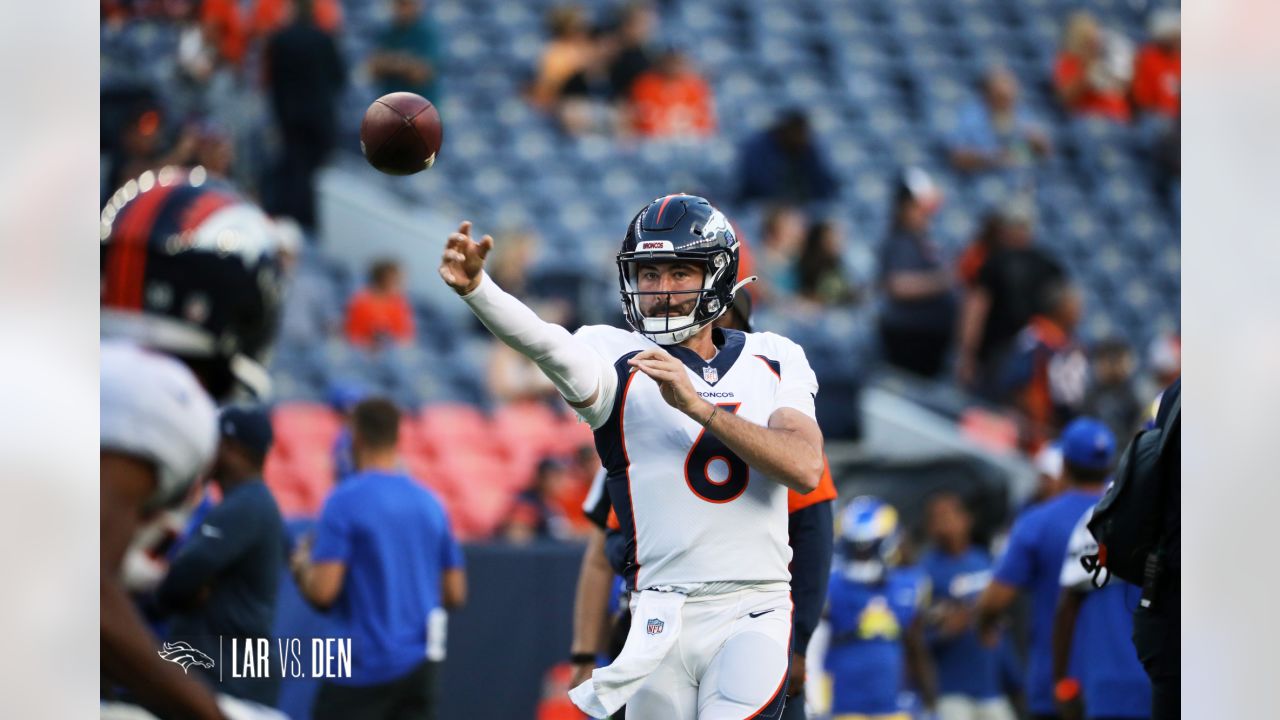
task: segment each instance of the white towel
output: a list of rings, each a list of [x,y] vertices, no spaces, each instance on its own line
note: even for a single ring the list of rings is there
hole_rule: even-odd
[[[681,613],[687,596],[676,592],[645,590],[640,593],[632,613],[632,624],[622,652],[610,666],[595,669],[590,679],[570,691],[569,696],[576,706],[592,718],[608,718],[625,704],[663,660],[674,645],[681,631]]]

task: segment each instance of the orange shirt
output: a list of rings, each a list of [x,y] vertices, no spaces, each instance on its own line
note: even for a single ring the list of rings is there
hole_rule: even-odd
[[[672,77],[650,71],[638,77],[632,87],[631,99],[634,112],[634,125],[637,132],[647,136],[695,135],[704,136],[712,134],[715,130],[715,122],[711,91],[704,80],[691,72]]]
[[[290,0],[256,0],[252,12],[252,27],[255,34],[265,36],[278,29],[283,25],[286,4]],[[343,16],[339,0],[315,0],[313,7],[313,18],[316,26],[322,30],[332,34],[341,28]]]
[[[363,347],[370,347],[380,338],[389,337],[403,343],[412,341],[414,333],[412,311],[406,298],[402,295],[387,295],[375,294],[367,290],[362,290],[353,297],[349,306],[346,321],[346,334],[352,344]]]
[[[238,4],[235,0],[204,0],[201,6],[201,21],[207,31],[211,32],[216,41],[220,54],[231,63],[239,63],[246,48],[246,35]]]
[[[1120,91],[1102,91],[1086,88],[1067,109],[1073,113],[1099,115],[1111,118],[1118,121],[1128,121],[1130,113],[1126,98]],[[1059,55],[1054,75],[1055,84],[1059,89],[1074,83],[1084,77],[1085,67],[1078,56],[1066,53]]]
[[[1148,45],[1142,49],[1136,61],[1133,85],[1134,104],[1140,109],[1158,113],[1171,117],[1178,117],[1180,113],[1180,52],[1170,53],[1156,45]]]

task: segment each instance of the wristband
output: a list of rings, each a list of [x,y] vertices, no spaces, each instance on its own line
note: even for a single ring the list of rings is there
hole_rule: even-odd
[[[570,663],[576,665],[591,663],[594,664],[596,661],[596,654],[588,652],[576,652],[571,654],[570,659]]]
[[[706,421],[702,423],[702,426],[708,429],[712,421],[719,411],[720,409],[719,405],[713,405],[713,411],[708,417]]]
[[[1054,689],[1055,701],[1062,703],[1069,702],[1078,698],[1080,694],[1080,683],[1074,678],[1067,677],[1057,682]]]

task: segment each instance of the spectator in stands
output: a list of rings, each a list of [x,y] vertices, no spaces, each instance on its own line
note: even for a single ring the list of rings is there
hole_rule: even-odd
[[[949,143],[951,164],[962,172],[1013,171],[1031,166],[1036,159],[1048,155],[1051,150],[1051,144],[1042,127],[1030,112],[1018,100],[1019,89],[1016,77],[1008,69],[998,68],[990,72],[984,80],[982,100],[974,101],[961,112],[957,125]]]
[[[1078,418],[1065,429],[1060,439],[1063,454],[1065,490],[1046,502],[1029,507],[1019,515],[1010,534],[1004,554],[997,564],[993,579],[978,600],[977,618],[980,637],[992,638],[1000,620],[1022,592],[1030,596],[1030,644],[1028,650],[1027,688],[1028,709],[1032,718],[1059,718],[1053,683],[1052,632],[1060,585],[1059,580],[1069,540],[1081,515],[1098,501],[1114,457],[1115,441],[1104,424],[1089,418]],[[1068,664],[1068,671],[1077,678],[1080,662]]]
[[[653,68],[639,75],[632,86],[630,97],[630,111],[633,129],[641,136],[650,138],[689,139],[711,136],[716,130],[713,98],[710,86],[692,67],[685,53],[674,47],[667,47],[660,52]]]
[[[1092,350],[1091,365],[1091,382],[1083,406],[1083,412],[1104,422],[1118,439],[1129,440],[1140,427],[1146,403],[1138,395],[1134,376],[1135,362],[1132,349],[1128,343],[1118,337],[1099,342]]]
[[[807,116],[802,109],[791,109],[784,112],[772,126],[746,140],[739,149],[737,174],[740,179],[737,199],[742,202],[759,201],[792,203],[798,205],[833,200],[839,192],[840,183],[826,160],[824,152],[813,137]]]
[[[804,215],[795,207],[780,205],[767,210],[762,225],[761,247],[759,253],[753,253],[753,264],[760,281],[750,287],[761,301],[766,303],[794,296],[800,288],[795,265],[805,241],[806,223]]]
[[[1151,41],[1140,50],[1135,65],[1133,85],[1134,107],[1141,112],[1152,113],[1170,119],[1180,117],[1180,12],[1175,9],[1162,9],[1152,14],[1150,21]]]
[[[575,533],[570,521],[564,511],[563,497],[567,494],[570,478],[568,466],[558,458],[545,458],[538,464],[532,486],[517,497],[502,531],[503,538],[509,542],[519,544],[548,539],[564,540],[572,538]]]
[[[219,421],[220,442],[210,476],[221,492],[223,500],[210,510],[173,559],[169,571],[155,594],[158,607],[174,614],[168,633],[169,641],[186,641],[197,647],[216,645],[219,635],[244,640],[272,637],[280,572],[285,560],[286,534],[280,511],[263,481],[263,466],[273,440],[270,416],[264,408],[232,406],[222,411]],[[239,678],[230,673],[222,676],[218,691],[270,706],[276,704],[279,678]],[[219,679],[216,669],[210,679]]]
[[[1126,96],[1127,88],[1125,82],[1110,59],[1103,32],[1094,17],[1086,11],[1078,11],[1069,17],[1064,32],[1063,46],[1056,63],[1054,82],[1059,99],[1066,110],[1073,115],[1102,117],[1121,122],[1129,121],[1130,112]]]
[[[426,98],[439,107],[440,102],[437,70],[440,56],[437,26],[423,13],[422,0],[391,0],[391,22],[380,31],[368,61],[369,72],[378,87],[379,96],[399,91],[413,92]]]
[[[539,236],[533,230],[519,230],[503,234],[486,260],[486,272],[509,293],[521,299],[526,299],[529,275],[541,243]]]
[[[616,35],[617,48],[608,69],[610,84],[615,98],[624,102],[629,98],[634,81],[654,65],[653,40],[653,29],[658,22],[653,9],[647,2],[634,1],[624,5],[619,14]]]
[[[551,9],[547,20],[551,39],[542,55],[530,95],[531,102],[538,107],[549,111],[556,108],[568,80],[588,66],[595,59],[595,50],[582,9],[576,6],[563,6]]]
[[[878,323],[886,359],[891,365],[923,377],[935,377],[941,372],[953,338],[956,310],[953,276],[937,245],[929,236],[929,222],[941,199],[930,177],[921,168],[907,168],[900,176],[895,191],[890,232],[880,252],[880,284],[886,297]]]
[[[198,134],[194,126],[185,127],[176,133],[176,138],[171,138],[166,125],[166,118],[158,100],[141,98],[107,152],[108,171],[106,185],[103,189],[104,201],[113,193],[131,179],[135,179],[147,170],[157,169],[166,165],[188,163],[198,144]]]
[[[1034,245],[1035,207],[1030,197],[1019,196],[1010,199],[999,209],[994,227],[994,247],[977,269],[964,297],[959,330],[957,373],[961,381],[979,393],[994,399],[997,395],[994,383],[1013,340],[1035,313],[1041,312],[1044,289],[1066,277],[1063,267],[1046,252]]]
[[[849,279],[844,263],[844,247],[839,225],[832,220],[816,222],[810,229],[797,261],[796,272],[800,297],[816,304],[828,306],[852,304],[860,298],[860,290]]]
[[[251,32],[258,37],[267,37],[289,24],[294,12],[289,6],[294,0],[255,0],[251,12]],[[343,15],[340,0],[313,0],[312,15],[316,27],[325,32],[335,36],[342,29]]]
[[[1045,313],[1034,315],[1015,341],[1015,345],[1002,373],[1002,387],[1025,421],[1024,445],[1031,453],[1036,451],[1083,408],[1088,374],[1088,360],[1073,334],[1082,314],[1083,302],[1079,289],[1067,282],[1061,282],[1046,291]]]
[[[597,29],[589,33],[590,61],[564,83],[556,110],[560,125],[568,134],[575,135],[593,134],[611,137],[619,132],[620,114],[614,103],[614,90],[611,84],[609,70],[611,59],[616,53],[616,38],[611,34]]]
[[[933,589],[931,604],[926,614],[927,636],[937,673],[939,690],[938,720],[1014,720],[1013,710],[1002,690],[1001,647],[986,647],[979,639],[974,622],[976,600],[990,581],[993,563],[989,553],[972,541],[972,516],[959,496],[950,492],[942,492],[930,498],[926,506],[926,531],[932,546],[921,558],[920,564],[928,575]]]
[[[370,267],[367,288],[355,294],[348,307],[346,321],[346,335],[351,344],[364,348],[375,348],[390,344],[407,344],[413,341],[415,333],[412,309],[403,289],[403,275],[399,262],[384,259],[374,262]]]
[[[167,100],[181,116],[205,116],[233,103],[235,91],[232,68],[243,52],[244,40],[239,20],[238,7],[233,0],[211,0],[202,3],[191,0],[170,3],[169,18],[177,28],[178,36],[174,82],[169,88]]]
[[[361,718],[435,718],[439,659],[443,659],[443,609],[461,608],[467,594],[462,551],[454,538],[446,511],[433,493],[398,469],[400,412],[389,400],[374,398],[363,400],[353,412],[354,449],[358,473],[336,488],[325,502],[312,537],[302,539],[291,560],[291,571],[303,598],[314,607],[333,614],[341,630],[335,634],[352,638],[351,678],[322,681],[314,702],[313,717],[319,720]]]
[[[334,38],[314,24],[311,0],[292,0],[286,25],[268,39],[265,54],[268,92],[283,146],[282,153],[273,171],[268,193],[264,193],[264,205],[270,213],[291,216],[306,230],[314,231],[317,224],[314,181],[316,175],[335,144],[337,131],[337,102],[346,83],[346,69]]]
[[[980,273],[990,256],[999,247],[1000,235],[1004,223],[1001,211],[988,211],[979,222],[977,231],[956,261],[957,276],[966,290],[973,288],[976,284]]]

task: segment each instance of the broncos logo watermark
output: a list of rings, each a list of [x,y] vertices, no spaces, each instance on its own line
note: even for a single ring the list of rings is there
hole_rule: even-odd
[[[185,642],[164,643],[163,648],[157,652],[162,659],[181,665],[186,673],[193,664],[209,669],[214,668],[214,662],[212,658]]]

